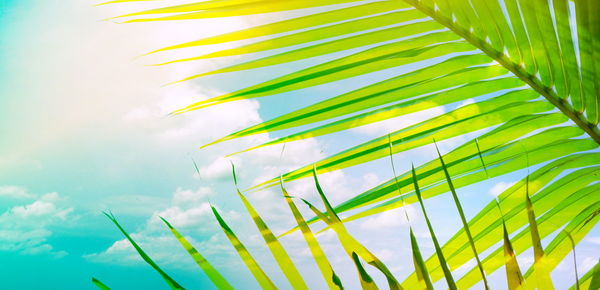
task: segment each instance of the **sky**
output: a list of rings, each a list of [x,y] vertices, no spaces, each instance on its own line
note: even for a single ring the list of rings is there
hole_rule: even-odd
[[[153,3],[94,7],[92,1],[58,0],[0,0],[0,198],[0,289],[94,289],[89,279],[96,277],[115,289],[165,289],[167,284],[140,259],[133,249],[102,212],[110,210],[155,261],[185,287],[191,289],[210,289],[212,285],[157,217],[162,216],[176,227],[239,289],[255,289],[257,285],[217,225],[210,211],[209,202],[215,205],[274,281],[285,289],[289,287],[235,193],[229,162],[235,162],[241,187],[245,188],[286,171],[312,162],[345,148],[345,144],[383,135],[400,122],[407,124],[442,113],[443,108],[327,136],[286,144],[285,152],[277,145],[225,158],[229,154],[270,139],[275,136],[259,135],[202,149],[198,147],[227,134],[301,106],[335,94],[340,88],[351,89],[379,76],[373,74],[347,81],[256,100],[244,100],[173,117],[166,114],[193,102],[270,78],[275,74],[318,63],[318,58],[283,66],[255,70],[250,77],[243,73],[214,76],[170,86],[163,85],[201,71],[207,71],[239,60],[235,57],[166,66],[148,66],[165,60],[197,54],[195,48],[145,57],[138,57],[153,49],[274,20],[261,17],[166,23],[121,24],[102,19],[148,7]],[[347,224],[351,233],[383,260],[401,280],[412,271],[407,225],[398,209]],[[322,175],[323,186],[334,205],[391,178],[387,159]],[[271,189],[246,195],[275,233],[282,233],[295,224],[278,190]],[[518,179],[518,173],[460,190],[467,216],[472,216],[496,195]],[[448,195],[428,199],[426,206],[437,209],[430,214],[440,240],[447,240],[459,227],[459,219]],[[355,271],[331,232],[327,231],[318,236],[336,271],[351,289],[358,287]],[[296,233],[280,239],[305,277],[321,276],[300,236]],[[582,274],[598,259],[599,231],[595,230],[582,242],[578,252],[579,269]],[[425,256],[433,253],[420,211],[415,207],[407,207]],[[407,169],[411,161],[420,164],[434,156],[431,147],[395,157],[400,171]],[[289,191],[317,203],[318,199],[310,179],[289,184]],[[564,263],[552,274],[556,277],[573,277],[571,264]],[[443,151],[449,150],[464,140],[460,138],[441,143]],[[491,278],[502,289],[503,272],[498,270]],[[310,286],[318,288],[324,285],[319,279],[306,279]],[[518,257],[523,265],[531,265],[531,254]],[[374,279],[384,286],[383,277],[371,270]],[[207,51],[228,47],[223,45],[203,48]],[[562,278],[561,285],[571,285],[572,281]],[[192,160],[198,164],[199,174],[195,171]]]

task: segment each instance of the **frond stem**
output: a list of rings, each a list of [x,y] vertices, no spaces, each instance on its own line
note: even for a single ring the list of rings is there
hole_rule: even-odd
[[[416,0],[403,0],[425,14],[463,38],[489,56],[501,65],[507,69],[541,95],[557,108],[590,136],[596,143],[600,144],[600,131],[598,127],[586,120],[582,112],[577,111],[564,99],[557,96],[555,92],[546,86],[536,77],[527,72],[523,67],[513,62],[504,54],[493,47],[488,43],[475,36],[469,31],[454,24],[451,20],[444,16],[439,14],[435,10],[420,3]]]

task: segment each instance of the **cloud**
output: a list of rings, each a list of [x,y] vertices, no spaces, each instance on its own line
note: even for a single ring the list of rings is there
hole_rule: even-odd
[[[595,244],[600,245],[600,237],[587,237],[585,240],[591,243]]]
[[[22,199],[31,199],[35,197],[36,196],[28,192],[25,188],[18,186],[0,186],[0,198]]]
[[[371,217],[365,219],[361,222],[360,227],[365,230],[378,231],[388,229],[396,228],[407,225],[406,217],[403,208],[397,208],[380,213]],[[418,218],[417,212],[413,205],[407,205],[405,208],[411,222],[412,223],[416,222]]]
[[[200,187],[194,190],[178,188],[173,192],[170,203],[166,208],[154,212],[144,225],[138,231],[130,232],[131,237],[159,264],[182,269],[189,269],[193,266],[187,262],[191,260],[160,218],[164,218],[168,221],[194,245],[200,249],[203,254],[212,253],[215,248],[221,249],[221,245],[227,245],[225,241],[216,242],[214,235],[220,231],[207,201],[214,193],[209,187]],[[93,262],[127,265],[134,265],[144,263],[128,240],[123,238],[116,241],[104,251],[84,255],[85,258]],[[234,211],[218,210],[230,221],[234,221],[240,216]],[[209,240],[200,242],[188,234],[205,237]]]
[[[579,269],[579,274],[582,275],[586,273],[595,266],[598,262],[598,257],[591,257],[587,256],[589,257],[584,257],[584,258]]]
[[[231,163],[235,164],[239,167],[241,163],[239,158],[230,158],[218,157],[211,162],[207,165],[200,168],[200,175],[202,179],[215,180],[225,180],[227,179],[232,180],[232,167]]]
[[[52,228],[58,225],[65,223],[68,219],[73,217],[73,208],[64,206],[60,204],[63,199],[56,193],[48,193],[41,196],[31,203],[12,207],[0,215],[0,251],[7,251],[16,252],[26,255],[31,255],[46,254],[58,258],[65,256],[67,252],[60,250],[55,250],[53,246],[48,243],[48,238],[53,235]]]
[[[200,187],[196,190],[188,190],[180,188],[177,188],[173,195],[173,203],[177,205],[184,205],[192,203],[196,203],[200,201],[206,200],[206,198],[210,196],[214,193],[210,187]]]
[[[489,190],[489,194],[494,197],[498,197],[501,194],[506,190],[515,184],[517,182],[508,182],[502,181],[497,183]]]

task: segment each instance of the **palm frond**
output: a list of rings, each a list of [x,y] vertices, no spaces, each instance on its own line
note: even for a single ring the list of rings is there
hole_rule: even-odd
[[[549,1],[498,0],[486,1],[429,0],[381,1],[321,0],[316,1],[222,0],[167,7],[122,15],[130,21],[160,21],[262,14],[318,7],[303,15],[238,31],[163,48],[154,52],[271,36],[266,39],[209,54],[174,61],[184,61],[234,55],[246,55],[299,45],[303,46],[212,71],[200,73],[186,79],[220,73],[247,70],[326,55],[331,60],[274,79],[192,104],[175,112],[181,113],[236,100],[268,96],[342,80],[403,65],[427,60],[424,68],[392,77],[296,110],[221,138],[211,144],[260,133],[318,125],[259,145],[254,148],[328,134],[412,113],[476,98],[473,104],[447,112],[412,126],[401,128],[391,134],[396,154],[431,144],[432,139],[442,140],[483,130],[512,136],[491,144],[481,141],[483,157],[527,136],[532,131],[550,131],[561,122],[574,129],[563,142],[590,140],[587,144],[580,143],[577,150],[567,150],[531,161],[533,165],[593,149],[600,143],[600,132],[598,128],[598,52],[596,32],[598,16],[588,11],[598,5],[595,1],[585,0],[569,4],[567,0]],[[316,163],[322,173],[337,170],[385,157],[385,135],[337,153]],[[387,199],[391,200],[399,194],[389,189],[391,182],[387,182],[336,207],[337,212]],[[310,177],[311,165],[283,174],[285,182]],[[448,155],[448,168],[454,175],[475,174],[479,169],[474,167],[458,171]],[[519,170],[514,166],[506,166],[491,177]],[[256,186],[272,186],[278,184],[277,177]],[[433,185],[419,176],[424,188]],[[348,55],[332,53],[360,49]],[[377,199],[364,198],[378,192]],[[470,184],[483,180],[472,177]]]
[[[292,197],[288,193],[283,184],[282,179],[280,184],[282,192],[291,211],[298,225],[298,227],[302,232],[304,238],[326,282],[330,289],[343,289],[342,283],[338,276],[337,276],[325,254],[312,231],[308,226],[302,215],[295,204]]]
[[[92,277],[91,282],[97,287],[102,290],[110,290],[110,288],[102,282],[96,278],[94,277]]]
[[[277,289],[277,288],[247,249],[220,215],[215,207],[211,205],[211,209],[217,221],[226,235],[249,270],[255,278],[259,285],[264,289]]]
[[[128,22],[163,21],[280,13],[303,9],[304,15],[221,35],[166,47],[154,52],[266,37],[271,37],[210,54],[201,53],[191,58],[170,60],[176,62],[242,54],[242,62],[212,71],[198,72],[184,80],[210,75],[254,69],[325,56],[329,60],[266,81],[191,104],[174,112],[178,114],[242,99],[254,99],[341,81],[410,64],[419,64],[421,68],[408,72],[390,72],[387,77],[290,112],[223,137],[208,145],[257,134],[291,130],[279,138],[249,147],[255,148],[334,133],[434,108],[451,108],[467,100],[473,100],[472,104],[457,108],[360,144],[349,144],[345,149],[316,162],[321,173],[339,170],[387,157],[390,143],[395,154],[431,145],[434,139],[439,141],[476,133],[478,138],[468,141],[440,157],[446,162],[441,166],[434,159],[335,206],[327,204],[330,228],[340,212],[353,211],[344,221],[354,220],[447,192],[451,181],[451,191],[531,166],[539,167],[528,178],[518,182],[499,196],[499,205],[504,212],[505,225],[499,222],[494,203],[488,204],[442,247],[450,271],[465,264],[468,250],[486,251],[502,240],[503,226],[516,256],[531,247],[528,237],[533,237],[535,243],[562,227],[569,229],[575,244],[597,223],[598,198],[591,193],[598,188],[600,96],[600,2],[591,0],[473,0],[469,1],[449,0],[360,1],[344,0],[211,0],[192,4],[166,7],[124,15]],[[552,270],[566,254],[564,235],[558,234],[544,250],[544,265]],[[497,248],[480,262],[484,270],[489,274],[504,265],[501,249]],[[281,175],[284,182],[290,182],[314,175],[312,163]],[[431,257],[425,261],[433,281],[441,279],[446,271]],[[456,282],[459,288],[469,287],[478,281],[479,268],[470,271]],[[275,186],[280,180],[274,177],[256,185],[253,189]],[[529,269],[524,276],[528,287],[536,284]],[[413,287],[418,280],[414,273],[403,284]],[[540,215],[527,225],[533,210]],[[258,52],[272,54],[256,58],[250,54]],[[307,223],[318,221],[322,213]],[[419,181],[420,190],[412,180]]]
[[[180,243],[197,264],[199,266],[218,289],[234,289],[229,283],[208,261],[196,248],[192,246],[190,242],[184,237],[164,218],[160,217],[160,219],[164,222],[175,237]]]
[[[171,289],[185,289],[171,277],[155,263],[153,259],[149,256],[146,253],[134,240],[127,232],[118,222],[114,215],[111,213],[103,212],[108,217],[131,244],[143,260],[149,265],[157,272],[158,272],[163,279]],[[99,285],[98,282],[94,284]]]

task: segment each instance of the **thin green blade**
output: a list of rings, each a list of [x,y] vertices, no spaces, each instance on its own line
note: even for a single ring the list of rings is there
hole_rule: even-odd
[[[419,203],[421,207],[432,241],[434,244],[435,250],[441,267],[442,267],[449,289],[453,290],[457,290],[456,284],[449,268],[442,250],[440,246],[426,211],[419,187],[417,179],[417,175],[413,165],[411,169],[415,192],[418,198]]]
[[[171,289],[185,289],[180,285],[156,264],[131,237],[118,222],[112,213],[108,213],[104,212],[104,213],[117,227],[132,245],[145,262],[150,265],[153,269],[159,273],[163,279],[168,284]]]
[[[308,289],[308,288],[298,270],[286,251],[258,213],[242,193],[236,187],[237,194],[242,201],[247,211],[250,215],[268,247],[280,268],[294,289]],[[235,168],[232,163],[232,168],[234,180],[237,187],[237,178],[235,172]]]
[[[160,218],[167,226],[175,237],[180,243],[197,264],[204,272],[215,285],[220,289],[234,289],[220,273],[207,261],[205,257],[200,254],[174,227],[166,220],[161,217]]]
[[[100,289],[103,290],[109,290],[111,289],[102,282],[94,277],[92,277],[91,282]]]
[[[280,184],[282,192],[294,216],[299,228],[302,232],[304,238],[307,243],[315,261],[321,272],[326,282],[330,289],[344,289],[339,278],[336,274],[322,249],[313,233],[306,223],[306,222],[295,204],[292,198],[284,187],[283,184],[283,180],[280,180]]]
[[[485,289],[490,289],[488,283],[486,275],[478,254],[471,232],[461,204],[458,197],[447,167],[440,152],[436,142],[434,141],[439,160],[443,169],[448,186],[452,194],[453,200],[457,208],[464,230],[467,235],[472,250],[480,272]]]

